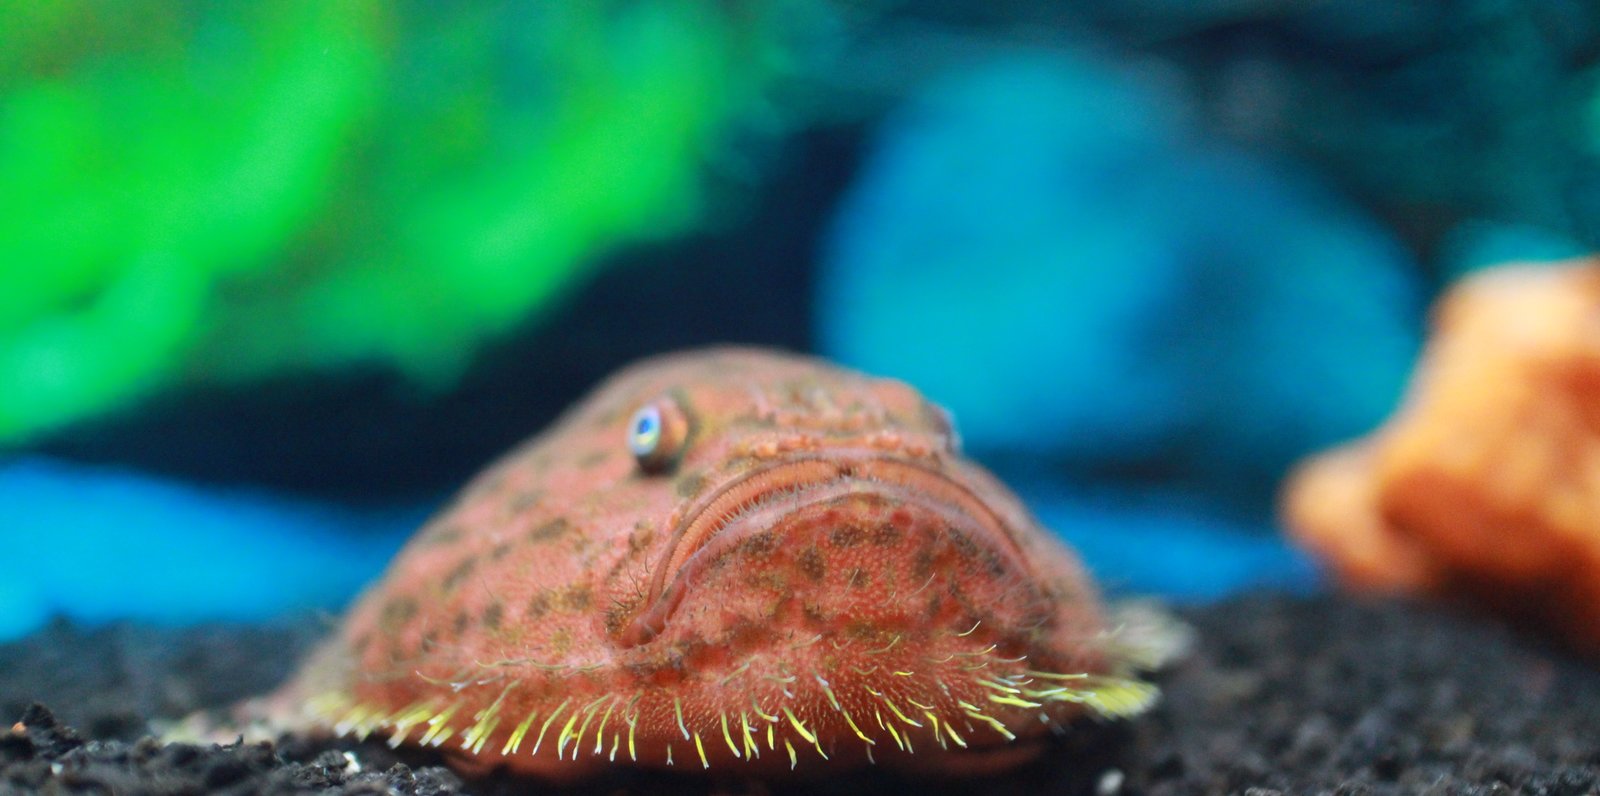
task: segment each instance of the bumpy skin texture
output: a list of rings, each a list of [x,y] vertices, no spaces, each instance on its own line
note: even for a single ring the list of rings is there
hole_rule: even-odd
[[[993,477],[959,455],[947,415],[904,384],[845,371],[815,360],[769,352],[724,349],[654,358],[618,373],[548,429],[489,468],[420,531],[351,612],[335,639],[270,704],[344,732],[388,734],[393,741],[445,745],[474,762],[552,778],[577,778],[605,765],[737,767],[755,773],[832,770],[873,762],[957,771],[989,770],[1028,758],[1043,735],[1085,711],[1118,716],[1148,706],[1154,690],[1129,677],[1137,655],[1108,632],[1096,594],[1078,563]],[[664,430],[684,439],[674,455],[642,467],[627,445],[637,409],[661,406]]]
[[[1404,406],[1386,426],[1367,439],[1310,460],[1289,482],[1285,504],[1288,527],[1347,583],[1361,589],[1456,597],[1551,628],[1578,649],[1600,656],[1600,261],[1584,260],[1553,266],[1509,266],[1477,274],[1453,289],[1436,311],[1435,331]]]

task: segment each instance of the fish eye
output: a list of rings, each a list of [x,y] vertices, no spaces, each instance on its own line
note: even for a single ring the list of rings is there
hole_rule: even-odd
[[[628,447],[643,471],[653,473],[664,471],[674,463],[687,438],[687,421],[675,402],[669,399],[660,399],[646,404],[637,410],[630,420],[627,430]]]

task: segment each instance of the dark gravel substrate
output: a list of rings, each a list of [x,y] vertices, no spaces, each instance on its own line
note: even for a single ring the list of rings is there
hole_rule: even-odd
[[[1308,600],[1259,596],[1185,612],[1201,633],[1198,653],[1163,676],[1167,699],[1151,716],[1076,734],[1044,761],[1016,774],[965,783],[899,782],[880,772],[795,786],[624,773],[597,786],[600,792],[721,791],[863,793],[898,790],[1004,793],[1509,793],[1600,794],[1600,672],[1498,628],[1398,604],[1364,605],[1333,597]],[[309,621],[291,627],[176,631],[128,627],[84,632],[61,626],[0,649],[0,715],[20,722],[9,731],[0,723],[0,792],[119,793],[509,793],[541,790],[538,786],[505,779],[465,780],[432,759],[398,755],[381,744],[291,739],[277,746],[202,747],[160,744],[143,736],[146,718],[176,716],[265,689],[287,673],[318,632],[319,622]]]

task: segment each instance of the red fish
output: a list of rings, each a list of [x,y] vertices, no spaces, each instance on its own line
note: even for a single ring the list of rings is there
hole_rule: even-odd
[[[902,382],[869,377],[808,358],[757,350],[723,349],[653,358],[620,372],[539,435],[494,464],[423,528],[350,612],[340,631],[277,696],[257,703],[283,727],[318,723],[339,731],[453,749],[464,761],[566,780],[612,765],[738,768],[763,775],[848,769],[869,763],[947,772],[990,771],[1031,758],[1051,734],[1081,715],[1134,715],[1151,704],[1156,690],[1136,677],[1165,642],[1114,628],[1082,567],[993,476],[962,456],[948,415]]]

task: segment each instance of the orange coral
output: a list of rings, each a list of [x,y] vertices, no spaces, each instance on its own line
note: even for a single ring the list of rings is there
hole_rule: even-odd
[[[1284,503],[1290,531],[1352,588],[1464,598],[1512,618],[1532,620],[1563,635],[1575,648],[1600,655],[1600,260],[1583,260],[1547,266],[1508,266],[1476,274],[1455,287],[1436,309],[1434,334],[1401,409],[1384,427],[1366,439],[1311,459],[1290,479]]]

